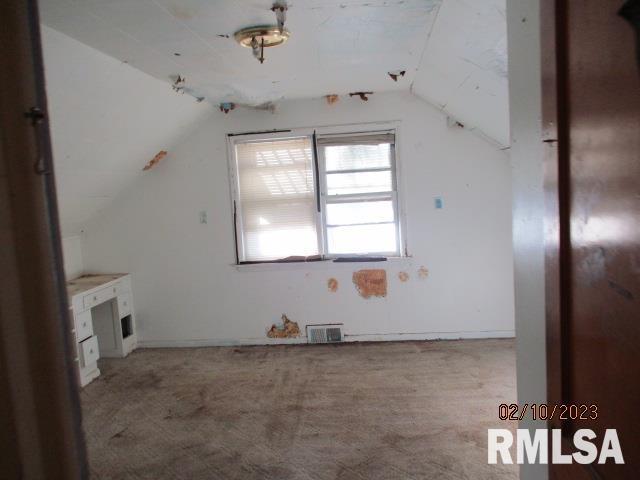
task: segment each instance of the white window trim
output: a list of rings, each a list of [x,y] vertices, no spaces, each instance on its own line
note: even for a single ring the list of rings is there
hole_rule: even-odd
[[[396,233],[398,252],[368,253],[366,257],[382,256],[390,258],[401,258],[410,257],[408,247],[406,215],[404,205],[404,180],[402,172],[400,149],[401,121],[392,121],[325,126],[275,129],[275,130],[249,134],[235,133],[227,135],[227,153],[231,200],[231,220],[234,243],[238,251],[235,265],[243,265],[259,263],[277,264],[277,262],[266,260],[262,262],[242,262],[243,254],[242,216],[240,212],[239,178],[235,156],[235,143],[250,141],[268,141],[276,139],[297,138],[307,136],[312,138],[314,133],[318,135],[359,135],[393,130],[395,134],[395,141],[391,159],[392,165],[394,205],[396,219]],[[324,159],[318,148],[314,153],[315,160],[319,164],[313,170],[314,185],[320,186],[320,212],[316,211],[316,221],[320,256],[329,261],[339,258],[361,257],[354,254],[336,254],[328,255],[325,235],[326,225],[325,221],[326,209],[326,172]],[[320,178],[315,177],[319,174]]]

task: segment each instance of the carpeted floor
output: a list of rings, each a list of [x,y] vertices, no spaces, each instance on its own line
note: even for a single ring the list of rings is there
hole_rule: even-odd
[[[92,479],[270,479],[358,480],[419,479],[517,479],[517,466],[491,466],[487,464],[487,428],[516,428],[497,419],[498,404],[515,402],[515,357],[513,340],[471,340],[463,341],[377,343],[306,346],[230,347],[138,350],[125,359],[100,360],[101,377],[83,389],[81,396]]]

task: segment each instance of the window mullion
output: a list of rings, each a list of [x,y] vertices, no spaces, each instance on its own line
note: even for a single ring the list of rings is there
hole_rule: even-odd
[[[323,258],[328,255],[328,250],[326,222],[326,190],[327,186],[326,173],[326,165],[324,152],[324,148],[315,148],[317,170],[319,178],[317,184],[318,189],[319,209],[317,220],[317,225],[319,240],[319,247],[320,253]]]
[[[336,195],[326,196],[325,204],[350,203],[371,202],[387,200],[394,200],[395,192],[391,191],[386,192],[380,192],[361,194],[354,194]]]
[[[378,167],[380,168],[357,169],[332,170],[324,172],[328,175],[334,174],[365,173],[374,173],[379,172],[392,171],[392,167]]]

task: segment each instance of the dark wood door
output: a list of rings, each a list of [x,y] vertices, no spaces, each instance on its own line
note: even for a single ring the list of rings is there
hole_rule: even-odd
[[[625,461],[624,465],[607,464],[586,466],[550,466],[552,478],[638,479],[640,474],[640,69],[637,37],[640,17],[640,0],[544,0],[542,9],[543,37],[543,111],[547,213],[546,218],[548,363],[550,403],[596,404],[598,416],[595,420],[551,421],[551,427],[562,428],[569,439],[576,428],[592,428],[598,436],[598,448],[607,427],[617,429]]]

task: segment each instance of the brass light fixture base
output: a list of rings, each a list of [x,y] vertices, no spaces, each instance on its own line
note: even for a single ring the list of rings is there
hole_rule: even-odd
[[[290,36],[290,32],[285,29],[280,30],[277,26],[255,26],[242,29],[234,33],[234,38],[242,47],[252,48],[252,41],[255,39],[261,45],[266,48],[269,47],[278,46],[286,42]]]

